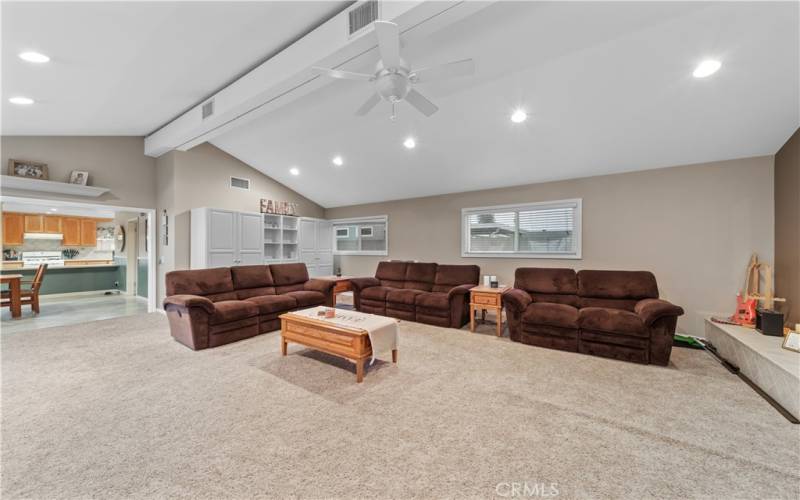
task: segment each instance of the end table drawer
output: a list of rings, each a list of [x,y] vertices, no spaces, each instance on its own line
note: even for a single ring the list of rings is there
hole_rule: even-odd
[[[500,304],[501,298],[500,294],[489,294],[475,293],[472,298],[472,302],[476,304],[486,305],[493,306],[499,306]]]

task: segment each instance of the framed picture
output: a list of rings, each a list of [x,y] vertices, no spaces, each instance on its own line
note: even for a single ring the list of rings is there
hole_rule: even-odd
[[[800,353],[800,333],[798,332],[791,331],[785,335],[782,345],[783,348],[788,350],[793,351]]]
[[[43,180],[48,180],[49,178],[47,164],[29,161],[9,159],[8,170],[8,175]]]
[[[69,183],[72,184],[87,185],[89,175],[88,171],[79,171],[75,170],[70,173]]]

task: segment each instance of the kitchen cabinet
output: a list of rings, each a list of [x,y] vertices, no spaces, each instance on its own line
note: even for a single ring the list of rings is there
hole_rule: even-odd
[[[43,232],[48,233],[62,233],[62,218],[59,216],[50,216],[46,215],[44,218],[43,228]]]
[[[299,222],[299,232],[300,260],[305,263],[310,277],[321,276],[329,276],[333,274],[333,246],[332,223],[328,220],[308,218],[301,218]]]
[[[198,208],[191,211],[191,269],[264,264],[264,235],[262,214],[207,208]]]
[[[23,244],[24,232],[24,215],[17,213],[3,213],[3,246],[18,246]]]
[[[88,247],[97,247],[97,221],[89,219],[80,219],[80,234],[81,246]]]
[[[24,217],[24,233],[40,233],[44,232],[44,216],[40,214],[25,214]]]
[[[62,231],[63,235],[62,246],[81,246],[81,219],[65,217],[62,220]]]

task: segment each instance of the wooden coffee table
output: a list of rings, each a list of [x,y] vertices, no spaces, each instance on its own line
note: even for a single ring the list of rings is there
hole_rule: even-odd
[[[366,330],[334,324],[332,322],[292,313],[287,313],[280,316],[281,324],[281,352],[283,356],[287,356],[287,346],[288,342],[298,343],[310,348],[347,359],[356,362],[356,383],[362,383],[364,375],[364,362],[372,357],[372,350],[368,334]],[[392,363],[397,363],[397,349],[392,349]]]

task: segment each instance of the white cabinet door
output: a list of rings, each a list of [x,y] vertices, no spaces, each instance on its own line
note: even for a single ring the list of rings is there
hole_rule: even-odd
[[[261,214],[249,213],[239,213],[237,226],[238,253],[236,265],[254,265],[263,263],[263,220]]]
[[[236,258],[236,213],[231,211],[211,209],[208,213],[208,256],[207,267],[229,267],[235,265]]]
[[[332,223],[325,220],[319,220],[317,223],[317,250],[324,252],[332,252],[333,247],[332,234]]]
[[[317,247],[317,221],[312,219],[300,219],[299,226],[300,250],[303,251],[316,251]]]

